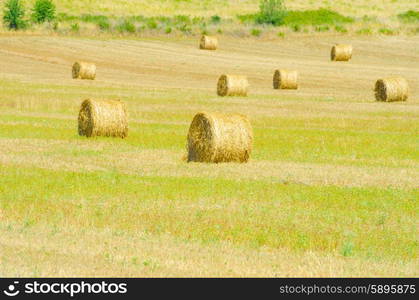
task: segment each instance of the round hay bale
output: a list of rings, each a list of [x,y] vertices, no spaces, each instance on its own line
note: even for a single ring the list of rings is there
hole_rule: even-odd
[[[331,50],[331,60],[334,61],[349,61],[352,57],[352,45],[342,44],[337,44],[333,46]]]
[[[375,97],[377,101],[384,101],[388,102],[397,101],[406,101],[409,93],[409,89],[407,80],[401,77],[392,77],[380,79],[376,81],[374,90],[375,92]]]
[[[253,141],[253,134],[251,125],[249,121],[245,116],[238,114],[204,113],[196,114],[190,126],[187,139],[188,157],[187,162],[209,162],[213,163],[230,162],[247,162],[251,154]]]
[[[248,81],[246,76],[236,75],[221,75],[218,81],[217,88],[217,94],[220,96],[247,96],[248,88],[249,86]]]
[[[94,80],[96,76],[96,65],[92,63],[82,62],[76,62],[73,64],[72,71],[72,75],[73,79],[87,79]]]
[[[124,103],[118,100],[93,100],[87,99],[82,102],[78,118],[78,131],[79,135],[89,137],[98,136],[119,137],[124,138],[127,136],[128,130],[127,115]]]
[[[275,70],[273,78],[273,88],[276,89],[298,89],[298,84],[297,80],[298,76],[298,72],[294,70],[285,70],[281,69],[283,70]]]
[[[200,40],[200,46],[199,44],[200,49],[209,50],[216,50],[218,46],[218,39],[215,37],[204,35],[203,35]]]

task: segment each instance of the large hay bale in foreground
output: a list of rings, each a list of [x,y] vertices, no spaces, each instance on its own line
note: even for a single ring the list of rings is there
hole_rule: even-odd
[[[118,100],[93,100],[87,99],[82,102],[78,118],[78,129],[79,135],[89,137],[98,136],[119,137],[124,138],[127,136],[128,130],[127,115],[124,103]]]
[[[251,154],[253,141],[253,134],[251,125],[247,117],[239,114],[203,113],[197,113],[190,126],[187,139],[188,155],[188,162],[210,162],[214,163],[229,162],[247,162]]]
[[[409,89],[407,80],[401,77],[392,77],[380,79],[376,81],[374,90],[375,92],[375,97],[377,101],[384,101],[388,102],[397,101],[406,101],[409,93]]]
[[[215,37],[204,35],[203,35],[200,40],[200,46],[199,44],[200,49],[209,50],[216,50],[218,46],[218,39]]]
[[[72,71],[72,75],[73,79],[87,79],[94,80],[96,76],[96,65],[92,63],[82,62],[76,62],[73,64]]]
[[[218,81],[217,88],[217,94],[220,96],[247,96],[248,88],[249,86],[248,81],[246,76],[238,75],[221,75]]]
[[[297,80],[298,76],[298,72],[294,70],[285,70],[281,69],[283,70],[277,70],[274,72],[273,81],[273,88],[276,89],[297,89],[298,87],[298,82]]]
[[[349,61],[352,57],[352,49],[353,51],[352,45],[342,44],[337,44],[333,46],[331,50],[331,60],[334,61]]]

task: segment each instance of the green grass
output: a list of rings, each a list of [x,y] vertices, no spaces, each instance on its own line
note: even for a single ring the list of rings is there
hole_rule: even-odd
[[[288,118],[260,119],[254,123],[255,143],[254,159],[318,163],[326,163],[340,165],[371,166],[407,166],[418,157],[415,151],[419,146],[419,141],[416,134],[419,127],[407,125],[412,121],[389,121],[385,124],[379,121],[357,121],[341,119],[339,123],[333,118],[309,118],[296,121]],[[0,115],[0,137],[7,138],[24,138],[77,140],[82,138],[78,137],[75,129],[77,125],[75,120],[67,120],[39,117],[18,117],[10,115]],[[189,125],[159,124],[140,124],[135,123],[130,126],[130,137],[125,143],[135,146],[139,149],[160,149],[183,150],[185,146],[185,136]],[[140,118],[157,121],[163,118],[172,121],[181,121],[187,119],[192,113],[179,114],[157,113],[143,113]],[[281,128],[265,128],[270,125],[274,127],[281,123]]]
[[[404,22],[419,22],[419,11],[415,10],[410,10],[400,14],[398,16],[399,20],[400,19]]]
[[[123,175],[115,171],[99,172],[68,172],[8,166],[0,170],[0,194],[3,212],[11,219],[31,226],[39,223],[60,226],[80,226],[88,228],[108,228],[132,231],[142,230],[155,234],[171,233],[181,238],[206,243],[223,240],[254,247],[266,246],[275,247],[285,247],[295,250],[338,251],[347,248],[348,234],[351,238],[353,255],[380,259],[384,256],[393,259],[411,259],[416,257],[416,243],[411,238],[415,233],[415,222],[417,215],[415,200],[419,195],[418,190],[407,190],[368,188],[323,187],[236,180],[153,177]],[[383,225],[382,216],[387,216]],[[348,248],[342,255],[348,255]]]
[[[288,11],[284,18],[283,25],[292,27],[297,25],[300,26],[304,26],[331,25],[350,23],[354,23],[354,19],[350,17],[344,16],[334,11],[327,9],[318,9],[316,10]],[[239,20],[244,23],[256,23],[257,14],[251,14],[247,15],[238,15]]]

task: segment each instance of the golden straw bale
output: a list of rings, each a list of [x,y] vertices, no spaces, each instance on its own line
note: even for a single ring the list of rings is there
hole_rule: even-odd
[[[190,126],[187,139],[188,157],[188,162],[210,162],[214,163],[229,162],[247,162],[251,154],[253,141],[253,133],[251,125],[249,121],[245,116],[238,114],[204,113],[196,114]]]
[[[409,93],[409,89],[407,80],[401,77],[392,77],[388,78],[378,79],[375,84],[375,96],[377,101],[384,101],[388,102],[397,101],[406,101]]]
[[[285,70],[281,69],[283,70],[277,70],[274,72],[273,81],[273,85],[274,89],[296,89],[298,88],[298,84],[297,80],[298,76],[298,72],[294,70]]]
[[[337,44],[333,46],[331,50],[331,60],[334,61],[349,61],[352,57],[352,49],[353,51],[352,45],[342,44]]]
[[[96,65],[92,63],[82,62],[76,62],[73,64],[72,71],[72,75],[73,79],[87,79],[94,80],[96,76]]]
[[[221,75],[218,81],[217,88],[217,94],[220,96],[247,96],[248,88],[249,86],[248,81],[246,76],[236,75]]]
[[[209,36],[205,35],[203,35],[200,40],[200,49],[209,50],[216,50],[218,46],[218,41],[216,37]]]
[[[82,102],[78,118],[78,129],[79,135],[88,137],[99,136],[108,136],[126,138],[128,131],[127,115],[124,103],[118,100],[93,100],[87,99]]]

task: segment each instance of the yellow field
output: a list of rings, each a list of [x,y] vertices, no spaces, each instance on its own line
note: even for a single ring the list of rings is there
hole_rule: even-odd
[[[293,39],[265,40],[222,38],[218,51],[199,51],[197,39],[109,39],[16,35],[0,36],[0,276],[418,276],[417,243],[419,140],[419,39],[401,37],[369,38],[329,36]],[[203,110],[243,113],[250,118],[256,134],[251,163],[213,165],[184,162],[187,129],[195,113]],[[130,130],[128,139],[84,138],[77,136],[77,115],[80,103],[85,98],[121,99],[128,105]],[[376,79],[389,75],[402,75],[410,82],[411,96],[406,103],[376,103],[372,89]],[[251,86],[248,98],[219,98],[215,94],[217,77],[224,73],[246,74]],[[272,72],[279,67],[299,70],[299,89],[295,91],[272,90]],[[77,60],[93,61],[98,67],[97,81],[71,80],[71,64]],[[337,42],[353,43],[354,58],[348,63],[329,62],[330,46]]]

